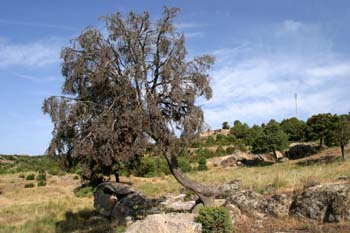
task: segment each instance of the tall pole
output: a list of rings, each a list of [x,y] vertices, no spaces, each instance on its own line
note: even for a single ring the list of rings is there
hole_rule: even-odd
[[[295,98],[295,115],[297,119],[298,117],[298,112],[297,99],[297,94],[296,92],[294,96]]]

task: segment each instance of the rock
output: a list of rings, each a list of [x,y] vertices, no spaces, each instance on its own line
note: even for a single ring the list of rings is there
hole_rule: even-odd
[[[293,201],[290,207],[289,214],[303,219],[312,219],[317,220],[321,222],[338,222],[342,220],[350,221],[350,184],[328,184],[326,185],[320,185],[312,187],[307,190],[301,194],[295,196]]]
[[[94,193],[94,206],[98,212],[102,215],[111,219],[118,224],[122,224],[124,225],[131,221],[144,218],[146,215],[151,214],[160,213],[160,209],[159,204],[164,199],[150,199],[141,194],[134,191],[127,185],[119,183],[110,182],[106,182],[100,184],[96,189]]]
[[[189,201],[185,202],[181,201],[175,201],[177,202],[173,202],[165,206],[166,210],[170,212],[190,212],[196,203],[195,201]]]
[[[218,207],[222,206],[226,203],[226,199],[214,199],[214,202],[213,206]]]
[[[266,215],[278,217],[288,216],[289,211],[289,207],[292,201],[291,197],[284,194],[279,195],[279,194],[274,195],[270,197],[265,197],[262,195],[252,191],[238,191],[230,195],[232,196],[227,197],[227,202],[225,205],[227,206],[231,204],[239,208],[240,210],[251,214],[258,218],[265,218]]]
[[[296,144],[291,144],[288,151],[286,153],[286,157],[287,155],[288,159],[295,160],[293,159],[298,159],[310,156],[311,155],[317,153],[318,149],[318,145],[313,144],[309,143],[298,143]]]
[[[164,233],[201,233],[201,224],[194,222],[194,214],[172,213],[168,214],[164,214],[148,215],[145,219],[141,221],[137,221],[128,227],[126,233],[155,233],[159,232]]]
[[[170,197],[166,200],[160,203],[161,208],[166,210],[168,212],[190,212],[196,203],[195,201],[184,201],[186,194],[181,194],[179,195],[174,197]]]
[[[162,200],[158,199],[149,199],[142,195],[138,193],[132,193],[127,196],[119,200],[114,207],[110,216],[115,223],[125,225],[126,223],[126,217],[130,217],[134,220],[144,219],[143,218],[150,214],[156,214],[161,212],[159,205]]]
[[[242,219],[242,215],[243,216],[240,209],[235,205],[231,204],[225,204],[225,208],[228,209],[229,212],[231,217],[232,225],[233,225],[238,221],[236,220]]]
[[[265,199],[260,206],[260,209],[265,213],[275,217],[284,217],[288,216],[289,212],[289,208],[292,201],[292,198],[288,196],[285,194],[277,194],[272,196]]]

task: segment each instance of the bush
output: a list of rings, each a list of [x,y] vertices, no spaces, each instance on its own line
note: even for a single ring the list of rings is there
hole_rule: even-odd
[[[156,162],[154,158],[150,157],[143,157],[141,160],[140,168],[138,172],[138,176],[139,175],[143,177],[154,177],[158,175],[157,163]]]
[[[25,184],[24,187],[25,188],[33,188],[35,185],[32,183],[27,183],[29,184]]]
[[[89,186],[85,186],[87,187],[83,187],[76,191],[75,194],[78,197],[89,197],[93,195],[93,187]]]
[[[38,188],[40,186],[46,186],[46,181],[44,180],[39,180],[37,183]]]
[[[235,148],[231,146],[229,147],[227,147],[226,150],[226,154],[233,154],[235,152]]]
[[[232,224],[228,210],[222,207],[205,207],[201,209],[200,208],[199,214],[195,219],[195,221],[201,223],[202,225],[202,232],[205,233],[231,233],[232,231]]]
[[[221,145],[217,147],[216,152],[216,156],[224,156],[226,154],[224,149],[223,146],[221,146]]]
[[[73,178],[74,180],[78,180],[79,178],[78,174],[77,176],[76,174]]]
[[[35,174],[31,174],[27,176],[26,179],[27,180],[34,180],[35,178]]]
[[[44,181],[45,183],[46,179],[46,175],[45,171],[41,170],[40,169],[38,176],[36,178],[37,181]]]
[[[186,158],[181,157],[179,158],[178,159],[179,166],[183,172],[189,172],[193,169],[192,168],[189,162]]]
[[[199,158],[198,162],[198,166],[197,170],[200,171],[208,170],[208,167],[206,165],[206,158],[202,157],[200,158]]]
[[[19,176],[17,177],[24,179],[25,177],[25,175],[23,174],[19,174]]]

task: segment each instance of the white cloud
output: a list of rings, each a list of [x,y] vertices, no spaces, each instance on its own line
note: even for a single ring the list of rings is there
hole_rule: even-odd
[[[249,38],[245,38],[238,47],[223,49],[216,51],[217,63],[212,73],[213,81],[212,80],[213,97],[208,103],[204,103],[205,121],[214,128],[220,127],[222,122],[227,121],[232,122],[237,119],[253,124],[265,122],[273,118],[279,120],[295,116],[295,109],[294,94],[298,92],[298,117],[305,119],[314,114],[323,112],[346,113],[350,111],[349,101],[350,94],[347,90],[350,84],[350,59],[334,50],[331,41],[323,34],[318,25],[310,25],[292,21],[285,21],[278,25]],[[259,37],[259,41],[254,40]]]
[[[43,40],[24,44],[20,44],[10,43],[4,40],[0,40],[0,67],[4,68],[14,66],[22,66],[39,67],[56,63],[58,63],[60,54],[61,47],[57,40],[53,39]]]
[[[345,76],[350,77],[350,62],[346,62],[348,63],[341,63],[323,66],[315,67],[308,70],[307,69],[307,74],[317,77],[322,77],[341,76]]]

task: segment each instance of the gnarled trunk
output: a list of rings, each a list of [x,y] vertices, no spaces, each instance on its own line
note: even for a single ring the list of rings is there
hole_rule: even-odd
[[[172,174],[179,183],[186,188],[187,188],[194,192],[199,196],[200,200],[205,206],[209,206],[212,205],[213,201],[214,198],[217,193],[215,188],[211,186],[203,185],[196,182],[187,177],[181,170],[178,164],[177,157],[169,152],[166,152],[164,157],[165,157],[168,163],[170,170]]]
[[[339,146],[341,147],[342,159],[345,160],[345,150],[344,145]]]

